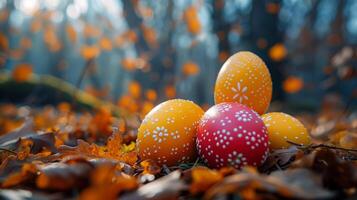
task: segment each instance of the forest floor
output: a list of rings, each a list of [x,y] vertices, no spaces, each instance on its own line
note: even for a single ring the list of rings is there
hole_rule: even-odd
[[[114,199],[118,198],[123,199],[225,199],[224,197],[232,197],[246,199],[357,199],[357,114],[331,108],[323,108],[320,113],[296,115],[308,128],[313,139],[313,144],[309,146],[300,146],[294,143],[289,149],[279,150],[271,153],[266,161],[260,168],[246,167],[239,171],[233,168],[224,168],[217,170],[207,168],[198,160],[194,163],[187,163],[171,167],[161,166],[150,160],[141,160],[137,155],[135,146],[136,134],[140,121],[138,117],[124,118],[113,116],[109,108],[103,107],[94,111],[74,111],[69,103],[61,103],[56,106],[45,106],[38,108],[8,104],[0,104],[0,199]]]

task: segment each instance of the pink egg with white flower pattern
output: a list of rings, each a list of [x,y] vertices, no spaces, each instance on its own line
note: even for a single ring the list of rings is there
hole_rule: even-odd
[[[268,143],[268,134],[267,129],[259,115],[254,111],[248,107],[238,103],[220,103],[210,108],[203,116],[198,127],[197,138],[196,143],[199,155],[206,163],[210,167],[215,168],[219,168],[227,166],[232,166],[238,169],[246,165],[255,166],[261,165],[267,157],[269,152]]]

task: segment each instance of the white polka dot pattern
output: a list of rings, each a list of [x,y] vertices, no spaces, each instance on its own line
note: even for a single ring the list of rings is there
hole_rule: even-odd
[[[198,128],[197,139],[197,148],[200,156],[210,167],[217,168],[228,166],[232,166],[238,169],[245,165],[249,165],[258,166],[264,162],[268,154],[268,137],[267,130],[261,118],[256,112],[246,106],[236,103],[222,103],[212,107],[206,112],[202,118]]]

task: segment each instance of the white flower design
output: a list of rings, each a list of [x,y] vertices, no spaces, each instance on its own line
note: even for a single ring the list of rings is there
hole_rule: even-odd
[[[236,112],[235,115],[235,116],[238,121],[249,122],[253,120],[253,118],[252,114],[246,111],[241,110],[241,111]]]
[[[173,123],[175,122],[174,118],[169,117],[168,119],[167,117],[167,122],[168,124]]]
[[[247,163],[246,158],[242,155],[244,154],[240,153],[239,154],[235,151],[234,151],[230,154],[228,154],[228,158],[227,160],[231,166],[238,167],[236,168],[240,167],[241,164],[246,165]]]
[[[247,86],[241,87],[240,82],[237,83],[237,88],[232,87],[231,90],[236,94],[233,97],[233,99],[235,99],[239,98],[239,102],[242,103],[243,101],[243,99],[248,100],[248,96],[245,95],[245,93],[246,93],[248,89]]]
[[[153,136],[152,136],[154,140],[160,143],[163,141],[165,141],[167,136],[168,136],[168,132],[166,128],[162,126],[163,127],[156,127],[156,128],[153,132]]]

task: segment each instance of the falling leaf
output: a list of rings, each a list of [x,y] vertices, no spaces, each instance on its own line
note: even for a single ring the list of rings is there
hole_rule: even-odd
[[[259,38],[256,43],[258,47],[258,48],[262,49],[266,48],[268,44],[266,39],[262,38]]]
[[[156,30],[153,28],[148,26],[142,25],[142,30],[145,41],[151,46],[154,47],[157,45],[157,37]]]
[[[229,57],[229,53],[225,51],[221,51],[223,52],[220,52],[218,56],[220,61],[223,62],[225,62]]]
[[[102,49],[106,51],[111,51],[112,49],[112,42],[109,38],[105,37],[104,37],[100,39],[99,44]]]
[[[142,105],[141,114],[143,117],[148,113],[154,108],[154,104],[151,102],[145,101]]]
[[[77,40],[77,33],[75,29],[72,25],[68,24],[66,27],[67,38],[68,37],[70,41],[70,42],[75,43]]]
[[[271,59],[278,62],[278,61],[282,61],[286,56],[287,55],[287,51],[286,47],[282,44],[280,43],[278,43],[274,45],[269,49],[269,55]]]
[[[30,28],[31,32],[35,33],[40,31],[42,27],[42,23],[41,21],[37,19],[33,19],[30,25]]]
[[[165,93],[166,97],[170,99],[175,98],[176,94],[176,90],[174,86],[171,86],[169,85],[165,87]]]
[[[2,22],[2,23],[6,21],[7,19],[8,21],[9,13],[8,9],[6,9],[2,8],[0,14],[0,22]]]
[[[157,95],[156,91],[152,89],[148,89],[145,93],[145,95],[146,99],[152,102],[156,101],[157,97]]]
[[[45,43],[48,47],[51,52],[57,52],[62,48],[62,44],[59,38],[58,38],[56,30],[54,26],[47,26],[44,30],[44,34],[43,39]]]
[[[124,69],[128,71],[132,71],[136,69],[137,65],[136,59],[127,57],[128,58],[124,58],[121,60],[121,64]]]
[[[268,13],[273,14],[278,14],[280,9],[280,5],[277,3],[267,3],[266,5],[266,9]]]
[[[199,34],[201,31],[201,24],[199,18],[198,19],[197,8],[194,6],[189,6],[184,12],[184,18],[186,22],[188,31],[193,34]]]
[[[131,30],[129,30],[123,34],[123,37],[127,40],[133,43],[136,43],[138,39],[138,37],[135,31]]]
[[[100,33],[101,35],[101,30],[96,26],[86,23],[84,27],[83,32],[84,37],[90,38],[94,38],[99,37]]]
[[[12,72],[12,77],[15,81],[19,82],[23,82],[29,80],[32,74],[32,66],[29,64],[24,63],[16,66]]]
[[[296,93],[300,91],[304,86],[304,83],[302,79],[298,77],[293,76],[289,76],[283,83],[283,90],[288,93]]]
[[[28,49],[32,47],[32,43],[31,39],[27,38],[28,37],[23,37],[22,39],[21,37],[20,44],[22,48]]]
[[[128,87],[128,91],[131,96],[135,98],[139,98],[141,95],[141,84],[140,86],[139,82],[135,81],[133,81],[129,83]]]
[[[186,62],[183,66],[182,69],[182,73],[186,76],[192,76],[196,75],[200,72],[200,68],[196,63],[189,61],[190,62]]]
[[[3,50],[3,51],[8,49],[9,47],[9,45],[7,37],[2,33],[0,33],[0,49]]]
[[[83,58],[87,60],[92,59],[96,57],[100,54],[100,49],[95,45],[83,45],[81,49],[81,54]]]

